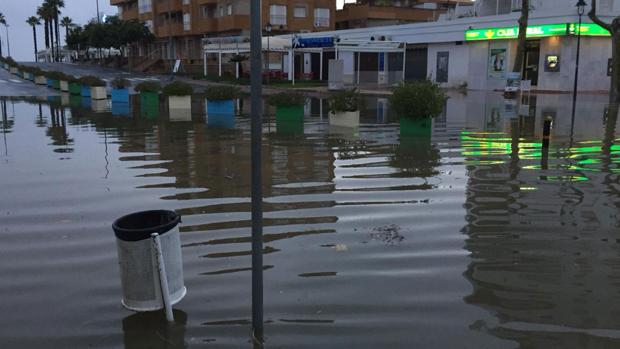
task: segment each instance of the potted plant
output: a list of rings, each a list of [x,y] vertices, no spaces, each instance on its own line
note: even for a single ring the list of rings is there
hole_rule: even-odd
[[[400,117],[400,130],[401,136],[417,136],[430,137],[432,125],[432,119],[440,114],[443,110],[447,98],[445,93],[439,85],[429,80],[421,80],[423,81],[405,82],[393,89],[393,93],[389,98],[389,103],[392,110]]]
[[[179,81],[175,81],[168,85],[163,88],[163,93],[168,97],[168,101],[169,109],[191,109],[191,96],[193,92],[192,86],[186,83]]]
[[[348,89],[350,90],[345,90],[334,93],[328,100],[329,118],[329,124],[332,125],[342,127],[355,127],[359,126],[359,120],[360,114],[359,109],[360,99],[360,95],[357,89]]]
[[[77,96],[81,95],[81,91],[82,87],[80,80],[80,79],[74,77],[70,77],[69,84],[69,93],[72,95],[77,95]]]
[[[70,81],[74,79],[72,76],[65,74],[63,74],[59,76],[60,80],[60,90],[63,92],[68,92],[70,91],[69,88]]]
[[[45,74],[41,69],[35,68],[33,70],[34,79],[34,83],[37,85],[45,85],[47,84],[47,80],[45,76]]]
[[[49,71],[45,73],[45,74],[47,81],[47,85],[49,88],[60,89],[60,79],[62,75],[62,73],[57,71]]]
[[[84,96],[85,87],[90,90],[89,96],[94,100],[98,100],[107,99],[107,95],[106,84],[103,80],[97,77],[93,76],[85,76],[80,79],[82,86],[82,96]]]
[[[111,94],[111,99],[112,103],[129,103],[129,89],[128,89],[130,85],[129,81],[121,77],[113,79],[111,83],[112,87]]]
[[[269,96],[267,101],[269,105],[276,107],[276,119],[286,120],[284,119],[295,120],[303,119],[304,109],[304,105],[306,101],[306,97],[302,94],[298,92],[281,92]]]
[[[239,97],[240,93],[240,89],[233,86],[213,86],[208,88],[205,92],[207,114],[234,115],[235,111],[234,104],[234,99]]]
[[[159,110],[159,91],[161,91],[161,86],[158,81],[145,81],[136,85],[135,89],[140,95],[140,106],[143,111],[148,110]]]

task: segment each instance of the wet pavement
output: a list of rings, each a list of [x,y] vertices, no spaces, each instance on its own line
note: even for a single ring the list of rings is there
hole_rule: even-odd
[[[620,154],[616,113],[605,104],[605,96],[581,96],[575,119],[571,118],[570,95],[534,95],[516,104],[494,94],[451,95],[444,114],[434,120],[429,137],[400,137],[399,126],[383,98],[368,98],[359,129],[329,127],[325,100],[308,100],[303,124],[287,125],[274,121],[271,108],[263,129],[265,220],[265,330],[269,348],[614,348],[620,346],[620,245],[618,208],[620,204]],[[165,106],[144,116],[105,104],[98,107],[81,98],[42,96],[34,100],[3,99],[0,156],[0,235],[0,269],[2,308],[0,338],[3,348],[204,348],[250,348],[250,157],[248,100],[236,103],[241,113],[232,124],[213,124],[204,113],[204,102],[195,97],[190,117],[168,116]],[[179,322],[167,327],[162,313],[135,314],[123,309],[112,221],[127,212],[155,208],[174,209],[183,216],[181,227],[187,296],[174,307]],[[543,147],[545,122],[551,126],[549,147]]]

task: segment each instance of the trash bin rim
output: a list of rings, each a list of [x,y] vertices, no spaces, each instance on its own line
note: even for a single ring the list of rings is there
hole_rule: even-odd
[[[116,237],[120,240],[134,242],[144,240],[150,238],[151,234],[156,233],[162,235],[176,227],[181,220],[181,216],[176,213],[176,212],[168,210],[148,210],[146,211],[139,211],[125,215],[115,220],[112,225]],[[123,220],[130,219],[137,215],[142,215],[144,214],[159,214],[163,215],[166,214],[171,218],[168,223],[156,226],[140,229],[121,228],[119,225]]]

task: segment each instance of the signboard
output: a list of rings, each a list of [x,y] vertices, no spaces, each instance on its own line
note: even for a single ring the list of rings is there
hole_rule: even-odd
[[[515,27],[494,28],[478,29],[474,29],[466,31],[465,37],[467,41],[484,40],[513,39],[518,38],[519,27],[515,26]],[[527,31],[527,37],[530,38],[563,35],[567,34],[567,24],[550,24],[546,25],[528,26]]]
[[[579,24],[574,23],[570,24],[568,30],[569,34],[574,35],[578,35],[576,30],[578,26],[581,29],[579,31],[581,36],[610,36],[609,31],[598,25],[593,23],[582,23],[580,27]]]
[[[492,43],[489,52],[488,76],[491,78],[505,78],[507,61],[507,45],[497,45],[497,43]]]
[[[488,28],[467,30],[465,34],[466,41],[494,40],[509,39],[517,39],[519,30],[517,25],[516,27]],[[527,38],[534,38],[555,36],[576,35],[578,23],[570,23],[568,24],[552,24],[528,26],[526,34]],[[583,23],[580,28],[580,34],[586,36],[610,36],[609,32],[599,25],[591,23]]]
[[[315,48],[334,47],[334,37],[324,37],[306,38],[302,38],[296,35],[292,39],[292,48]]]
[[[179,58],[177,61],[176,59],[173,69],[173,73],[178,73],[181,63],[181,61]]]

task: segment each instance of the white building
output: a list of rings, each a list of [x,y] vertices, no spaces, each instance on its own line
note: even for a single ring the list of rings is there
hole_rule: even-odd
[[[477,0],[473,6],[459,8],[435,22],[355,29],[327,32],[299,34],[304,39],[335,37],[335,47],[319,50],[294,50],[290,47],[280,47],[281,55],[279,59],[271,58],[269,68],[283,71],[292,80],[293,74],[290,68],[294,67],[295,77],[301,72],[322,80],[327,80],[327,61],[337,56],[345,63],[344,79],[347,84],[379,84],[392,85],[404,79],[409,80],[422,79],[428,77],[446,87],[467,87],[474,90],[486,90],[503,89],[506,82],[506,73],[512,70],[517,48],[518,20],[520,13],[521,0]],[[572,91],[577,49],[577,24],[579,20],[575,0],[531,0],[531,11],[529,20],[527,49],[523,74],[523,80],[531,80],[533,90],[546,91]],[[608,62],[611,57],[611,40],[608,33],[592,23],[587,16],[589,5],[582,18],[579,88],[583,91],[607,91],[610,85]],[[620,15],[620,0],[599,0],[597,12],[602,20],[609,22],[616,16]],[[385,52],[376,52],[380,40],[392,48]],[[291,35],[278,37],[287,41],[292,40]],[[394,49],[388,43],[397,45],[401,49]],[[403,75],[403,57],[405,62]]]

